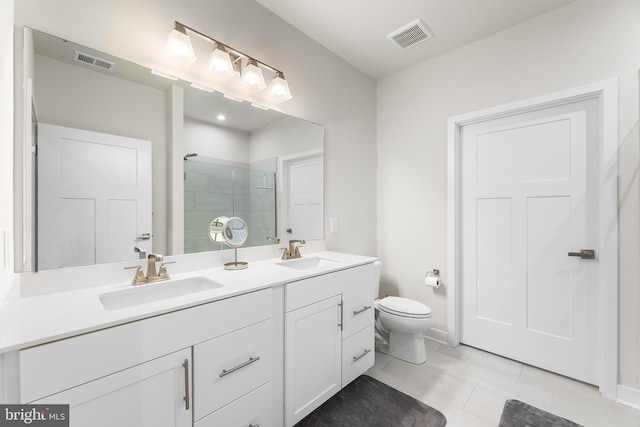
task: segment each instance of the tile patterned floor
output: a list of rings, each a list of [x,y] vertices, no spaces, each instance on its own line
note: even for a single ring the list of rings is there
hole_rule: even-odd
[[[375,365],[367,373],[371,376],[443,412],[448,420],[447,427],[494,427],[498,425],[503,406],[507,399],[517,399],[589,427],[640,427],[640,411],[602,398],[596,387],[589,385],[470,347],[464,346],[453,348],[426,339],[428,361],[421,365],[407,363],[377,352]]]

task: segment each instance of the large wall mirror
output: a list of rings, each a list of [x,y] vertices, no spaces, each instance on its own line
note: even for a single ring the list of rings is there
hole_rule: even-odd
[[[188,82],[163,78],[138,65],[82,45],[37,31],[24,28],[24,74],[16,74],[17,87],[25,87],[25,99],[32,99],[32,132],[25,132],[25,145],[37,144],[37,157],[26,156],[23,167],[34,182],[25,185],[24,234],[25,271],[33,271],[132,260],[153,252],[169,255],[225,249],[208,237],[208,225],[216,216],[240,217],[248,224],[249,236],[244,246],[273,245],[276,238],[314,240],[323,238],[323,161],[324,127],[275,111],[256,108],[249,103],[231,100],[216,92],[206,92],[193,87]],[[177,177],[182,183],[176,190]]]

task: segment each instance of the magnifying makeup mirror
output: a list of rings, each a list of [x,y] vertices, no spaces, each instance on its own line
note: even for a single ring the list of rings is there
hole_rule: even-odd
[[[209,226],[209,236],[210,240],[216,243],[224,243],[234,249],[234,262],[225,263],[224,268],[228,270],[238,270],[248,268],[248,263],[238,261],[237,256],[237,248],[241,246],[246,242],[248,235],[248,228],[245,221],[238,217],[227,217],[221,216],[214,219]]]

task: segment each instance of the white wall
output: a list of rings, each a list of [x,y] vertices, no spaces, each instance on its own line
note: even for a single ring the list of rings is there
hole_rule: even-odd
[[[324,145],[324,129],[318,125],[291,117],[286,117],[275,122],[251,132],[251,142],[250,161],[254,162],[269,158],[274,156],[279,157],[287,156],[308,151],[323,149]]]
[[[196,153],[201,156],[205,156],[220,159],[245,163],[249,163],[250,153],[250,149],[249,140],[250,136],[249,132],[229,128],[212,124],[188,117],[185,117],[184,124],[184,149],[185,153]]]
[[[434,311],[434,328],[447,331],[447,287],[435,291],[421,284],[427,269],[440,268],[446,278],[446,167],[447,117],[479,109],[611,78],[618,78],[619,90],[620,224],[620,373],[622,383],[637,387],[640,359],[637,311],[640,301],[638,267],[640,213],[638,209],[638,137],[628,137],[638,122],[638,71],[640,63],[640,4],[637,0],[581,0],[542,16],[380,80],[378,86],[378,253],[382,261],[384,289],[428,303]],[[412,233],[397,233],[398,227],[389,226],[400,221],[412,224]]]
[[[326,217],[338,217],[342,223],[338,233],[327,234],[327,248],[368,255],[376,255],[376,128],[375,124],[376,82],[354,68],[252,0],[144,0],[133,2],[125,0],[104,1],[100,0],[21,0],[15,7],[15,24],[29,26],[144,65],[159,68],[170,67],[161,55],[167,36],[176,19],[285,71],[294,98],[281,105],[282,112],[324,125],[326,129]]]
[[[13,180],[13,100],[12,95],[14,91],[13,86],[13,24],[12,19],[14,7],[14,0],[0,2],[0,91],[3,95],[0,99],[0,214],[0,301],[9,292],[17,277],[13,272],[13,188],[12,184]]]

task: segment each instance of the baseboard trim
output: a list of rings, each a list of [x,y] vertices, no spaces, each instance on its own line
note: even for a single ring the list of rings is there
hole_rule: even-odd
[[[621,404],[627,406],[640,410],[640,390],[630,387],[622,385],[618,385],[617,390],[617,397],[616,401]]]
[[[431,328],[424,333],[424,337],[433,341],[437,342],[441,344],[448,345],[448,333],[445,331],[440,330],[433,328]]]

